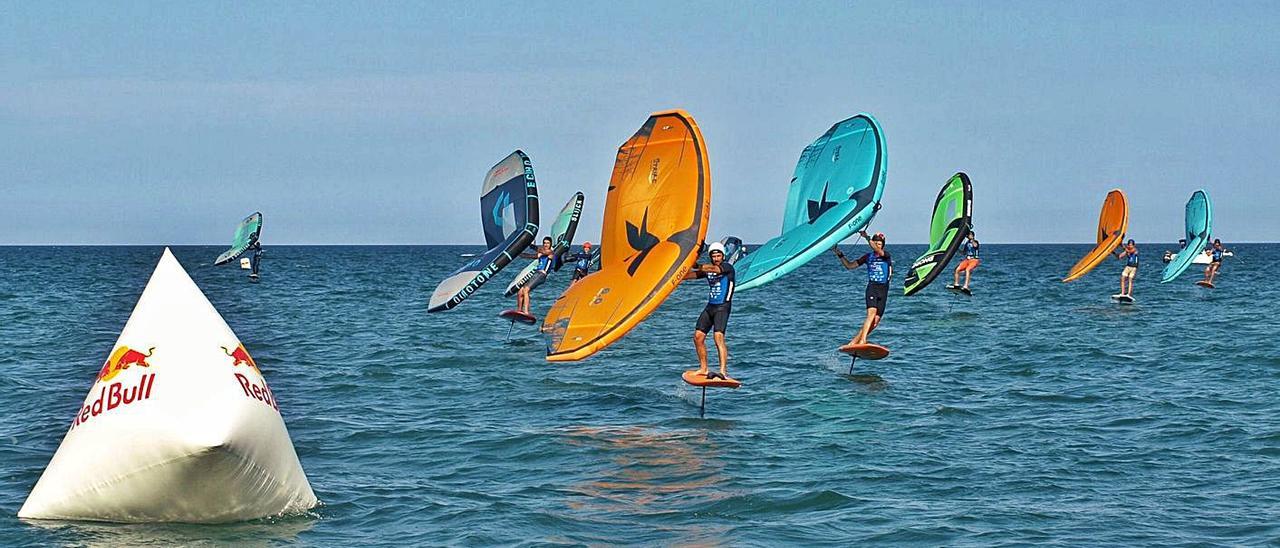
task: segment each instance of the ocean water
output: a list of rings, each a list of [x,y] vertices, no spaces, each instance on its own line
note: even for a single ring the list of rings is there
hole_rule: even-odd
[[[1280,540],[1280,294],[1275,281],[1280,245],[1240,245],[1224,266],[1216,291],[1195,287],[1196,268],[1172,284],[1158,285],[1160,244],[1146,244],[1133,307],[1112,304],[1121,263],[1109,261],[1079,282],[1058,281],[1088,246],[986,245],[971,299],[950,294],[940,280],[910,299],[893,292],[884,323],[871,339],[894,351],[885,361],[850,363],[833,349],[850,338],[864,314],[862,272],[846,272],[828,255],[770,286],[737,294],[729,330],[730,372],[745,383],[741,390],[709,390],[705,417],[699,417],[699,391],[681,383],[680,372],[696,365],[690,335],[706,294],[705,282],[689,282],[625,339],[583,363],[549,364],[537,329],[500,321],[495,314],[513,303],[500,295],[514,267],[452,312],[426,314],[431,288],[475,247],[267,247],[261,283],[251,284],[239,268],[209,266],[219,247],[178,247],[174,253],[250,350],[273,388],[306,472],[323,505],[310,514],[220,526],[21,522],[14,515],[49,460],[160,256],[160,247],[0,247],[0,386],[0,545],[304,544],[308,545],[547,544],[838,544],[1127,546],[1277,544]],[[540,316],[568,282],[565,270],[535,292],[534,311]],[[922,246],[890,245],[900,282]]]

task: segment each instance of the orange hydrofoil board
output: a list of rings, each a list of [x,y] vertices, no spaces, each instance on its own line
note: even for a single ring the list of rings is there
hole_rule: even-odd
[[[741,387],[741,382],[737,380],[730,378],[723,379],[719,378],[713,379],[708,379],[705,374],[701,374],[695,370],[688,370],[683,373],[682,378],[688,384],[699,387],[716,387],[731,388],[735,389]]]
[[[1199,286],[1211,289],[1215,288],[1215,285],[1210,282],[1202,280],[1196,282],[1196,285]]]
[[[890,350],[886,347],[870,343],[864,344],[852,344],[839,347],[838,351],[852,356],[856,358],[861,358],[871,360],[878,360],[889,356]]]
[[[529,325],[536,323],[536,319],[534,316],[512,309],[510,310],[506,310],[498,314],[499,317],[515,322],[518,322]]]

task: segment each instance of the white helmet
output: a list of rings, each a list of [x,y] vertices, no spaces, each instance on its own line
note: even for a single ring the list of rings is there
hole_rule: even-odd
[[[722,255],[725,254],[725,248],[723,244],[719,242],[714,242],[709,245],[708,251],[708,255],[715,252],[720,252]]]

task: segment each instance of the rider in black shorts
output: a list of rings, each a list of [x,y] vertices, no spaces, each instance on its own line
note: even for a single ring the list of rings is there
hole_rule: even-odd
[[[864,264],[867,268],[868,281],[865,296],[867,313],[861,329],[849,344],[865,344],[869,335],[878,325],[884,314],[887,302],[889,282],[892,276],[892,263],[890,255],[884,248],[885,236],[881,232],[867,238],[867,232],[861,231],[861,235],[866,238],[872,251],[852,261],[848,260],[836,245],[833,250],[845,268],[852,270]]]
[[[725,333],[731,309],[731,301],[735,284],[735,272],[732,265],[724,261],[725,257],[723,245],[717,242],[710,245],[708,253],[712,264],[695,264],[686,275],[684,279],[705,278],[709,283],[709,292],[708,303],[700,315],[695,326],[694,339],[695,349],[699,359],[699,372],[709,379],[727,378],[727,347],[725,341]],[[719,373],[708,372],[707,354],[705,344],[705,340],[707,332],[714,332],[714,340],[717,348],[720,368]]]

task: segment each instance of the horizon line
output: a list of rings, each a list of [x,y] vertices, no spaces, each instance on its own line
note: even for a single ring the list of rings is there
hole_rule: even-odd
[[[264,249],[270,247],[432,247],[484,247],[483,243],[309,243],[276,243],[263,245]],[[0,248],[11,247],[227,247],[227,244],[204,244],[182,243],[178,244],[142,243],[110,244],[86,243],[0,243]],[[1096,242],[1017,242],[997,241],[984,243],[984,245],[1096,245]],[[1280,241],[1231,241],[1230,245],[1280,244]],[[887,244],[887,246],[900,245],[929,245],[931,242],[896,242]],[[1170,242],[1146,242],[1138,241],[1138,245],[1147,244],[1172,244],[1176,245],[1176,241]],[[744,244],[751,247],[758,247],[763,244],[748,242]],[[860,242],[855,243],[839,245],[855,245]]]

